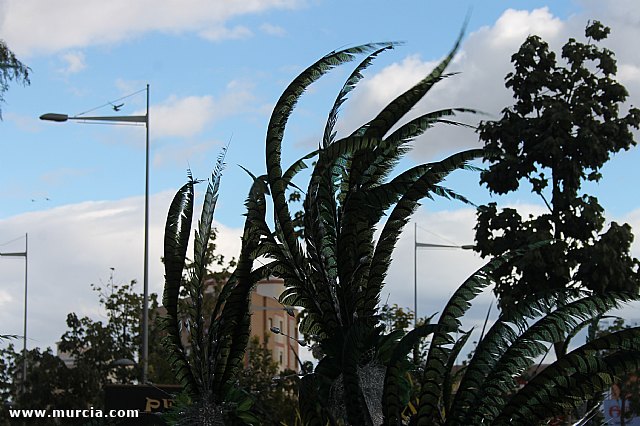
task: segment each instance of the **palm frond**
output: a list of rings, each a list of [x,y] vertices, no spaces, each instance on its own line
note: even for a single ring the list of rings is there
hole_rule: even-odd
[[[264,195],[264,182],[259,179],[255,179],[246,201],[247,209],[247,218],[242,239],[242,247],[236,268],[224,287],[214,310],[214,315],[220,312],[219,317],[212,317],[212,325],[215,321],[215,326],[209,333],[209,343],[213,351],[211,355],[216,361],[214,376],[215,395],[224,395],[233,388],[235,378],[241,366],[250,335],[250,295],[258,277],[252,273],[256,250],[262,237],[261,233],[256,233],[254,223],[264,221],[266,210]]]
[[[513,378],[521,374],[533,364],[534,359],[548,351],[547,346],[558,342],[568,340],[567,335],[580,326],[586,319],[599,316],[629,300],[629,296],[624,294],[610,294],[605,296],[597,295],[582,298],[560,306],[531,325],[527,325],[526,330],[507,346],[502,354],[490,368],[489,373],[482,378],[482,388],[474,392],[474,400],[467,399],[464,404],[471,406],[467,411],[467,421],[473,422],[480,418],[491,419],[498,415],[506,402],[505,393],[505,383],[513,382]],[[480,364],[485,361],[481,356],[478,360]],[[500,319],[494,327],[500,327]],[[476,351],[484,349],[479,346]],[[493,353],[487,356],[497,356]]]
[[[184,268],[193,212],[194,181],[189,174],[189,180],[175,195],[170,205],[165,228],[164,248],[165,284],[163,296],[163,304],[168,313],[162,322],[163,328],[167,331],[167,336],[164,341],[170,354],[169,359],[177,378],[189,392],[194,393],[198,391],[198,384],[189,367],[186,352],[180,338],[181,332],[181,321],[178,314],[178,301],[182,280],[182,276]]]
[[[266,162],[269,186],[273,198],[276,223],[282,232],[283,242],[296,260],[301,262],[301,251],[295,234],[289,209],[285,196],[286,183],[283,179],[281,164],[281,146],[287,121],[299,98],[309,85],[318,79],[327,72],[337,66],[354,59],[355,55],[370,52],[385,46],[389,47],[390,43],[372,43],[341,50],[337,52],[333,52],[325,56],[306,69],[290,83],[276,103],[269,122],[266,139]]]
[[[203,377],[203,382],[208,384],[209,373],[207,360],[208,348],[205,337],[205,318],[203,310],[205,281],[207,273],[206,257],[207,253],[207,248],[211,235],[213,216],[217,200],[221,175],[224,167],[224,160],[226,152],[225,147],[219,156],[207,186],[200,218],[194,240],[194,254],[190,280],[188,282],[188,291],[193,311],[191,318],[192,326],[190,330],[192,351],[194,359],[193,367],[197,376]]]
[[[444,59],[434,68],[430,74],[410,89],[399,96],[390,103],[372,120],[363,127],[365,136],[376,136],[381,138],[410,110],[414,107],[416,103],[426,95],[435,84],[443,78],[444,71],[455,55],[461,43],[464,32],[463,28],[453,47]]]
[[[369,67],[375,58],[381,53],[386,50],[391,49],[399,43],[389,43],[368,55],[355,69],[350,75],[344,84],[337,97],[330,111],[325,127],[323,139],[322,148],[325,148],[333,142],[335,136],[334,129],[338,117],[339,109],[346,100],[347,95],[354,89],[357,84],[363,77],[362,72]]]
[[[417,421],[419,425],[426,424],[439,420],[443,402],[444,393],[451,390],[443,389],[442,384],[449,373],[447,367],[450,363],[452,352],[447,346],[453,343],[453,339],[449,333],[436,333],[432,340],[423,373],[421,384],[420,404],[418,408]],[[508,259],[502,258],[496,258],[485,264],[467,279],[456,291],[449,300],[439,317],[438,324],[444,327],[452,327],[457,329],[461,327],[461,318],[471,306],[470,302],[487,287],[492,284],[491,276],[493,271],[504,263]]]
[[[380,234],[371,262],[372,268],[366,293],[365,299],[370,302],[363,312],[365,316],[371,312],[373,307],[377,304],[382,285],[391,260],[391,255],[404,227],[412,214],[418,206],[418,201],[434,190],[441,192],[442,188],[436,185],[450,172],[465,165],[468,158],[481,155],[481,150],[470,150],[455,154],[435,164],[416,180],[408,186],[391,212]]]
[[[612,384],[613,378],[625,372],[636,371],[640,366],[640,328],[630,328],[601,337],[582,346],[560,358],[532,379],[517,393],[511,398],[493,424],[513,424],[528,419],[552,416],[558,411],[551,410],[552,406],[562,404],[573,406],[593,395],[604,390]],[[610,355],[603,357],[594,356],[601,351],[608,351]],[[541,405],[549,408],[542,413],[537,410]]]
[[[384,383],[382,400],[383,412],[386,424],[399,424],[402,418],[402,412],[407,404],[410,390],[410,384],[406,377],[410,364],[407,359],[407,354],[418,344],[420,340],[437,331],[444,332],[456,330],[444,330],[439,325],[433,324],[423,324],[412,330],[403,337],[395,347],[391,358],[387,366]]]

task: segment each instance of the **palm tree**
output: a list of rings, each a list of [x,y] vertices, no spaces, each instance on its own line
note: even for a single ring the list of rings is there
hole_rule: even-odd
[[[167,333],[164,343],[170,354],[169,360],[176,376],[183,386],[191,404],[181,408],[179,424],[189,425],[212,424],[257,424],[258,420],[250,412],[252,398],[236,386],[249,337],[250,313],[249,309],[250,293],[256,282],[263,277],[264,269],[253,270],[254,254],[258,241],[257,235],[252,232],[252,222],[258,219],[249,214],[244,231],[242,249],[235,269],[223,287],[211,312],[205,312],[206,251],[212,230],[212,219],[217,199],[224,156],[224,151],[218,161],[207,187],[200,219],[194,240],[194,255],[188,279],[184,280],[187,247],[191,230],[194,198],[194,187],[198,182],[189,175],[189,180],[176,194],[171,204],[166,222],[164,247],[165,281],[163,301],[167,314],[163,321],[164,328]],[[257,186],[253,184],[246,204],[258,210],[265,205]],[[182,285],[186,288],[189,301],[186,312],[179,312],[179,296]],[[187,330],[190,347],[186,347],[182,340],[183,329]]]
[[[413,403],[418,407],[409,424],[424,425],[527,425],[544,424],[548,419],[568,413],[588,418],[599,406],[599,396],[611,386],[620,375],[627,371],[636,371],[640,365],[640,328],[627,329],[595,339],[567,353],[567,347],[577,332],[609,311],[628,301],[638,300],[638,296],[624,293],[601,295],[588,291],[550,291],[531,295],[503,310],[493,325],[479,340],[472,357],[464,369],[453,378],[453,365],[469,335],[470,330],[456,340],[454,333],[442,331],[446,328],[460,331],[460,319],[469,308],[471,300],[484,289],[495,284],[491,278],[493,272],[510,258],[518,258],[531,248],[489,262],[462,284],[444,308],[437,324],[440,328],[433,337],[422,373],[420,397]],[[519,390],[514,379],[535,365],[536,358],[547,355],[554,343],[563,341],[565,345],[559,357]],[[386,419],[400,418],[398,410]],[[401,424],[391,421],[386,424]]]
[[[300,386],[301,415],[308,424],[346,422],[353,424],[379,424],[384,416],[381,401],[385,372],[391,363],[397,367],[418,338],[435,329],[427,324],[402,339],[402,333],[385,334],[378,318],[378,303],[394,246],[421,198],[436,195],[468,201],[441,184],[444,178],[455,169],[472,168],[466,162],[480,157],[483,151],[475,149],[459,152],[440,161],[410,168],[391,180],[387,178],[393,167],[408,149],[407,144],[437,123],[462,124],[451,119],[459,112],[474,112],[464,108],[443,109],[424,114],[390,131],[436,83],[449,75],[443,73],[458,49],[460,37],[445,59],[424,79],[390,103],[375,117],[347,137],[336,139],[334,129],[340,108],[349,93],[362,77],[362,71],[381,53],[394,47],[395,43],[376,43],[349,48],[328,54],[306,69],[287,87],[274,108],[267,131],[266,150],[267,175],[255,179],[265,182],[273,201],[275,230],[271,230],[266,222],[254,223],[255,231],[261,233],[261,253],[273,260],[267,265],[272,273],[285,279],[286,289],[279,300],[284,304],[304,307],[304,317],[299,327],[304,334],[313,336],[324,355],[314,374],[302,378]],[[296,162],[283,172],[281,164],[281,147],[286,123],[297,101],[308,86],[334,67],[354,59],[356,54],[366,54],[342,87],[331,110],[317,151]],[[295,231],[286,195],[294,177],[313,154],[316,158],[304,201],[304,227],[301,244]],[[380,235],[376,240],[373,233],[380,226]],[[387,211],[388,220],[380,222]]]
[[[178,304],[193,209],[193,188],[197,182],[190,178],[171,203],[165,234],[165,260],[166,278],[164,302],[168,314],[165,324],[172,365],[194,403],[183,414],[181,423],[259,422],[250,412],[251,399],[235,386],[249,336],[249,295],[257,280],[270,274],[284,278],[286,287],[280,298],[282,305],[303,307],[302,332],[316,341],[323,355],[314,372],[303,376],[299,383],[300,416],[305,425],[417,425],[536,424],[594,399],[620,374],[640,368],[640,328],[628,329],[599,338],[561,356],[520,390],[512,379],[530,367],[554,342],[567,341],[585,324],[637,296],[621,293],[598,296],[586,291],[535,293],[503,310],[498,319],[481,338],[466,368],[454,374],[454,362],[471,334],[461,330],[461,319],[475,296],[492,284],[492,272],[506,262],[520,259],[532,248],[525,248],[489,261],[458,288],[436,322],[424,324],[405,334],[401,331],[385,332],[379,318],[379,299],[394,248],[404,227],[422,198],[435,195],[467,202],[465,198],[441,184],[454,169],[475,169],[467,162],[482,157],[482,150],[464,150],[439,161],[415,166],[388,179],[391,171],[408,149],[408,143],[437,123],[462,125],[453,119],[458,112],[475,112],[465,108],[450,108],[429,112],[398,126],[399,120],[441,80],[460,43],[460,37],[451,51],[427,77],[388,104],[379,114],[346,137],[337,140],[334,130],[340,107],[375,57],[394,47],[395,43],[372,43],[329,53],[301,73],[285,90],[275,106],[266,132],[266,175],[255,176],[246,203],[247,211],[241,250],[236,270],[226,283],[212,312],[203,312],[204,259],[222,167],[220,158],[206,192],[203,210],[194,241],[194,268],[186,287],[192,303],[183,323]],[[281,163],[282,142],[287,121],[301,95],[309,85],[336,66],[350,61],[360,54],[366,55],[346,80],[332,107],[317,150],[283,169]],[[316,159],[304,197],[303,234],[297,234],[285,192],[296,187],[291,181],[312,157]],[[412,348],[428,335],[432,335],[426,357],[418,368],[407,359]],[[180,338],[181,324],[188,330],[192,349],[189,355]],[[274,214],[273,227],[266,221],[267,197],[271,198]],[[264,265],[254,268],[257,258],[267,259]],[[594,403],[587,406],[587,415],[594,410]]]
[[[387,179],[412,140],[437,123],[461,125],[452,119],[458,112],[475,112],[465,108],[452,108],[429,112],[391,130],[437,82],[449,75],[443,73],[459,47],[460,37],[451,51],[431,73],[347,137],[336,140],[334,130],[340,106],[362,76],[362,72],[379,53],[394,47],[393,43],[370,44],[329,53],[305,70],[287,87],[274,108],[267,131],[266,148],[267,174],[253,179],[265,184],[273,203],[275,230],[262,220],[253,222],[253,231],[260,234],[259,254],[270,258],[269,271],[285,279],[286,288],[279,301],[304,308],[300,331],[313,337],[324,355],[313,374],[305,375],[300,382],[299,396],[301,416],[305,424],[396,425],[408,423],[417,425],[532,424],[574,408],[603,391],[619,372],[638,368],[638,329],[594,341],[566,354],[516,394],[512,380],[548,349],[545,343],[572,336],[581,324],[634,297],[623,293],[601,297],[587,293],[537,294],[506,310],[482,338],[467,368],[454,378],[452,366],[471,332],[464,332],[459,340],[452,337],[462,327],[459,320],[479,291],[492,284],[490,272],[512,257],[520,258],[527,249],[495,259],[470,277],[451,298],[437,323],[423,325],[404,335],[400,332],[384,333],[378,317],[378,303],[393,251],[402,230],[422,198],[436,195],[468,202],[464,197],[441,185],[446,175],[457,169],[474,169],[466,163],[481,156],[482,150],[468,150],[456,153],[440,161],[416,166]],[[307,87],[331,69],[353,59],[355,54],[368,54],[346,81],[331,109],[318,150],[282,171],[281,154],[285,126],[296,102]],[[292,179],[312,156],[317,158],[305,193],[301,242],[296,233],[286,195]],[[417,342],[432,333],[433,337],[419,375],[419,398],[410,401],[411,386],[406,374],[412,367],[406,355]],[[604,359],[595,356],[605,349],[610,352]],[[460,382],[454,394],[453,381]],[[411,404],[415,413],[405,410]]]

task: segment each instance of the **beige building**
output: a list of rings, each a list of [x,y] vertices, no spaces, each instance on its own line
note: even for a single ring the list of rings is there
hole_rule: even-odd
[[[296,310],[289,310],[293,315],[287,312],[277,300],[284,289],[284,280],[272,277],[259,281],[251,297],[251,335],[259,338],[261,342],[268,336],[267,346],[272,352],[273,358],[279,365],[281,370],[286,369],[298,371],[300,367],[297,360],[299,344],[297,343],[298,337]],[[279,330],[281,334],[275,334],[270,330],[275,327]]]
[[[277,278],[271,277],[259,281],[252,293],[250,309],[251,315],[251,336],[257,336],[261,343],[267,338],[267,346],[272,352],[273,360],[278,363],[280,371],[287,369],[298,371],[300,366],[297,360],[299,344],[297,342],[298,337],[297,322],[297,310],[289,309],[291,316],[277,300],[284,289],[284,280]],[[216,282],[212,280],[205,290],[205,294],[216,294]],[[188,333],[183,327],[182,339],[185,346],[189,351]],[[159,316],[165,315],[164,307],[159,307]],[[270,330],[275,327],[281,332],[277,334]],[[248,358],[245,358],[245,364],[248,364]]]
[[[271,277],[258,282],[251,296],[251,336],[257,336],[261,343],[267,338],[267,347],[271,350],[273,359],[279,366],[280,371],[287,369],[299,371],[298,352],[299,346],[298,342],[297,315],[297,310],[293,309],[286,310],[277,300],[284,289],[284,280],[277,278]],[[69,368],[74,366],[73,356],[58,349],[57,354]],[[190,350],[188,340],[188,332],[183,328],[182,339],[188,352]],[[212,281],[204,294],[214,294],[216,282]],[[166,314],[166,310],[161,306],[158,313],[160,317]],[[281,333],[274,333],[271,328],[277,328]],[[245,364],[248,365],[248,357],[245,357]]]

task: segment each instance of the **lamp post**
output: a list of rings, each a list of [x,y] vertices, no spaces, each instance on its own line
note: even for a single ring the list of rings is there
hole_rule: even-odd
[[[144,300],[143,305],[142,332],[142,352],[141,356],[142,372],[142,384],[147,383],[148,379],[148,332],[149,328],[148,319],[148,260],[149,248],[148,250],[149,232],[149,83],[146,86],[146,115],[124,116],[69,116],[65,114],[53,113],[44,114],[40,116],[41,120],[60,122],[65,122],[69,120],[86,121],[95,121],[119,123],[144,123],[146,128],[145,151],[145,186],[144,209],[144,239],[143,284],[143,296]]]
[[[455,248],[467,250],[473,250],[474,245],[450,245],[427,243],[423,243],[417,242],[417,221],[414,225],[414,329],[417,325],[418,314],[417,295],[417,252],[418,248]]]
[[[22,393],[25,394],[25,385],[27,374],[27,354],[26,350],[27,334],[27,297],[28,285],[27,287],[28,279],[28,234],[25,233],[25,252],[0,252],[0,257],[24,257],[25,261],[24,286],[24,309],[23,332],[23,369],[21,389]]]

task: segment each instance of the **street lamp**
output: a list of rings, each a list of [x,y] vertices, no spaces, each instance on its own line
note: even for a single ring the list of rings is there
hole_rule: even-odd
[[[27,332],[27,297],[28,257],[27,253],[28,251],[28,234],[25,233],[25,252],[0,252],[0,257],[24,257],[25,261],[24,288],[24,310],[23,333],[23,369],[21,389],[23,394],[25,393],[25,387],[27,372],[27,354],[26,350]]]
[[[65,122],[69,120],[88,121],[95,121],[121,123],[144,123],[146,128],[145,153],[145,175],[144,240],[143,292],[144,301],[143,306],[142,331],[142,352],[141,356],[142,366],[142,384],[147,383],[148,375],[148,331],[149,327],[148,322],[148,260],[149,208],[149,86],[147,83],[146,88],[146,115],[124,116],[69,116],[65,114],[53,113],[44,114],[40,116],[41,120],[60,122]]]
[[[467,250],[473,250],[475,245],[450,245],[427,243],[421,243],[417,242],[417,221],[414,225],[414,329],[417,325],[418,314],[417,307],[417,252],[418,248],[455,248]]]

